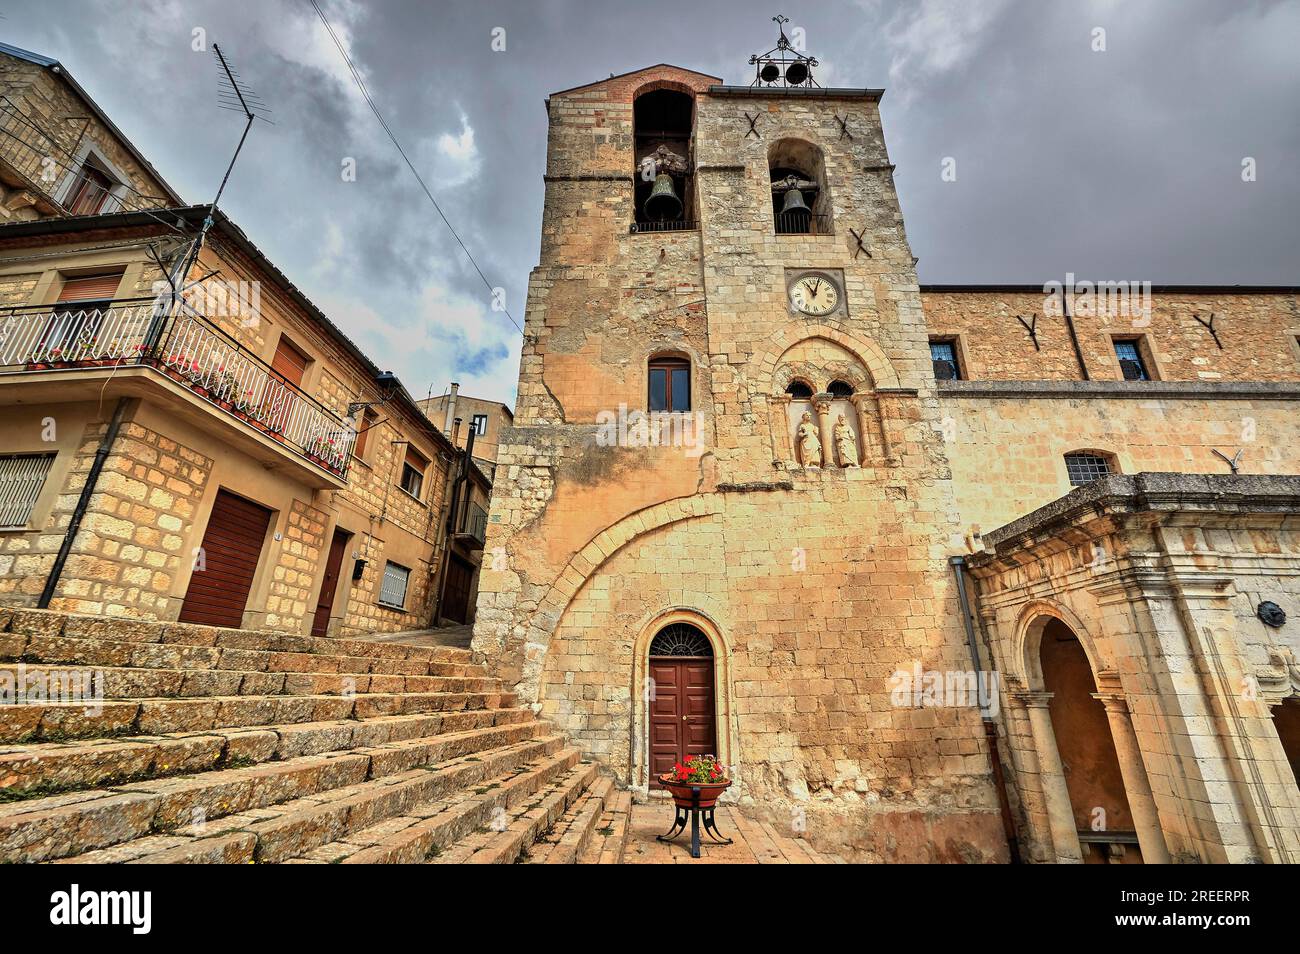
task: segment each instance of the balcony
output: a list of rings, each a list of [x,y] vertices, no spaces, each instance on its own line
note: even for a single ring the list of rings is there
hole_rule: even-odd
[[[470,501],[467,507],[461,530],[456,534],[457,538],[464,540],[471,544],[471,550],[482,549],[485,542],[488,515],[486,510],[478,504]]]
[[[829,214],[812,214],[805,212],[774,212],[774,230],[777,235],[807,234],[814,235],[832,235],[831,218]]]
[[[344,485],[355,433],[350,424],[273,373],[269,366],[211,323],[184,306],[169,307],[166,301],[151,298],[109,302],[93,308],[46,306],[0,310],[0,387],[20,380],[51,384],[36,399],[67,400],[67,378],[82,379],[88,373],[105,378],[103,388],[115,381],[121,394],[143,394],[142,376],[184,395],[187,404],[198,403],[254,440],[243,445],[287,453],[332,477],[328,485]]]
[[[44,215],[81,215],[165,208],[172,204],[165,197],[143,195],[128,184],[115,181],[103,171],[85,163],[44,130],[6,96],[0,95],[0,176],[14,186],[31,194],[31,200]]]

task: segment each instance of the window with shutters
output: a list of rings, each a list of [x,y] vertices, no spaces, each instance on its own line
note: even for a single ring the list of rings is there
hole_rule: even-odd
[[[371,430],[376,426],[377,416],[374,411],[367,408],[357,421],[357,433],[353,448],[353,454],[356,458],[364,460]]]
[[[85,161],[77,173],[67,198],[64,203],[72,216],[93,215],[104,211],[113,189],[117,184],[105,171],[89,161]]]
[[[0,529],[25,529],[29,525],[33,509],[40,494],[54,458],[55,454],[0,454]]]
[[[426,470],[430,462],[412,448],[408,447],[402,469],[400,484],[401,489],[417,499],[421,499],[421,494]]]
[[[955,339],[931,339],[929,343],[931,353],[933,372],[936,380],[960,380],[964,377],[958,355],[957,345]]]
[[[1123,379],[1131,381],[1142,381],[1151,380],[1150,366],[1144,354],[1145,346],[1141,338],[1114,339],[1114,346]]]
[[[306,369],[310,361],[309,357],[289,339],[285,335],[280,336],[272,362],[272,370],[282,379],[296,388],[301,388]]]
[[[50,308],[51,316],[42,333],[38,348],[41,353],[55,360],[68,359],[74,352],[87,353],[93,351],[99,340],[105,312],[109,309],[123,279],[124,267],[92,274],[63,276],[63,284],[56,302]]]
[[[660,357],[650,360],[648,367],[648,411],[682,412],[691,410],[690,379],[690,364],[687,359],[678,357]]]
[[[1069,482],[1073,487],[1083,486],[1117,471],[1110,456],[1095,451],[1078,451],[1064,455]]]
[[[378,602],[384,606],[395,609],[404,609],[410,573],[410,569],[389,561],[385,567],[381,584],[380,594]]]

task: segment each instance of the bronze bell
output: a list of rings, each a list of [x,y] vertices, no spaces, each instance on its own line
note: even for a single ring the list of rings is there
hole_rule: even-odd
[[[803,215],[810,215],[811,211],[805,203],[802,192],[799,188],[791,188],[785,192],[783,206],[781,212],[784,214],[795,213]]]
[[[656,177],[651,193],[644,205],[644,213],[650,221],[661,221],[679,218],[683,211],[683,206],[675,191],[672,176],[666,173],[659,173]]]

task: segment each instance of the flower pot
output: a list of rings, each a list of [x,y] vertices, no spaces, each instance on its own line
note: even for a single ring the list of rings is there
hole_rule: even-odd
[[[717,800],[730,785],[732,781],[697,783],[672,781],[672,775],[661,775],[658,780],[671,794],[676,805],[680,808],[713,808]],[[693,793],[692,788],[699,789],[698,797]]]

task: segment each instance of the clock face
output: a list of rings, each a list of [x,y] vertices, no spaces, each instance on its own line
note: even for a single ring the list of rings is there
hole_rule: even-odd
[[[820,275],[806,275],[796,281],[790,291],[790,301],[794,308],[806,314],[814,316],[823,316],[835,309],[839,301],[839,291],[830,279]]]

